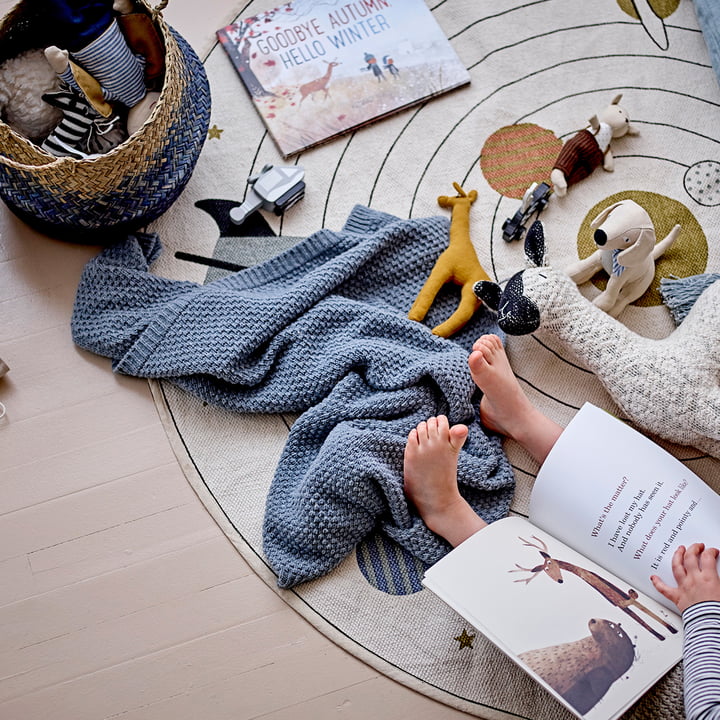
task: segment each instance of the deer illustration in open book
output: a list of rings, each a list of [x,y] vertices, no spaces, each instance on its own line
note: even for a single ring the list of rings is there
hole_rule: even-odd
[[[634,589],[622,590],[598,574],[569,562],[553,558],[549,553],[546,543],[533,535],[534,543],[519,537],[525,546],[537,549],[544,560],[541,564],[531,568],[526,568],[516,564],[516,569],[508,572],[530,572],[531,576],[515,581],[528,583],[540,574],[544,573],[557,583],[563,583],[562,571],[573,574],[589,585],[612,604],[624,612],[661,641],[665,637],[648,625],[632,608],[645,613],[659,623],[671,633],[678,633],[677,629],[639,602],[637,593]]]
[[[328,85],[333,68],[337,67],[340,63],[336,61],[324,61],[328,66],[325,74],[320,77],[299,86],[299,91],[301,96],[300,103],[308,96],[313,96],[315,92],[322,91],[324,92],[323,99],[327,98],[329,94]]]

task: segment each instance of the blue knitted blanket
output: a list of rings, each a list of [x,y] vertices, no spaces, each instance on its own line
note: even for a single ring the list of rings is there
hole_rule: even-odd
[[[318,577],[335,567],[368,533],[379,528],[420,560],[432,564],[448,551],[447,543],[429,531],[406,501],[402,488],[402,458],[407,434],[420,420],[443,412],[453,422],[471,423],[470,434],[459,461],[459,480],[464,496],[488,522],[506,515],[514,489],[513,474],[498,437],[486,435],[477,420],[478,392],[467,369],[467,355],[474,339],[484,332],[499,332],[493,315],[482,308],[465,329],[449,340],[432,335],[429,328],[451,315],[459,295],[449,288],[437,299],[427,325],[408,320],[406,314],[440,252],[447,246],[449,225],[446,217],[404,220],[357,205],[341,231],[320,230],[272,260],[204,285],[159,277],[148,272],[161,247],[155,235],[138,234],[104,250],[83,269],[72,318],[72,338],[81,348],[111,358],[114,371],[140,377],[165,379],[212,404],[231,410],[256,413],[301,412],[291,429],[267,497],[263,531],[264,551],[283,588]]]

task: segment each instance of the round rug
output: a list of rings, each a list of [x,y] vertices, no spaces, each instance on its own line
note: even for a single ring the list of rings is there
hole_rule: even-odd
[[[667,260],[673,268],[720,272],[718,177],[720,173],[720,92],[690,1],[664,10],[658,24],[627,14],[621,2],[577,3],[572,0],[506,1],[489,5],[468,0],[446,0],[429,6],[471,75],[471,84],[365,127],[292,158],[282,159],[223,49],[216,45],[204,60],[213,96],[210,134],[191,179],[179,201],[153,227],[167,249],[152,271],[167,277],[205,282],[222,272],[175,256],[176,250],[253,265],[320,228],[339,229],[356,203],[406,218],[443,214],[436,197],[452,193],[453,181],[479,192],[471,214],[471,234],[480,263],[500,283],[525,266],[522,243],[502,240],[502,225],[520,206],[518,187],[549,174],[552,152],[619,93],[641,135],[614,140],[615,172],[596,171],[561,197],[552,196],[542,215],[552,265],[562,267],[577,259],[592,209],[621,197],[652,198],[653,206],[691,218]],[[368,536],[340,566],[323,578],[281,592],[263,555],[261,539],[265,497],[294,417],[236,415],[205,404],[165,381],[151,383],[157,405],[187,477],[208,509],[253,569],[305,618],[348,651],[411,688],[479,717],[553,719],[571,716],[489,642],[420,585],[424,566],[379,533]],[[613,412],[617,409],[597,379],[559,344],[532,335],[507,339],[509,358],[531,400],[563,426],[586,400]],[[261,213],[276,238],[237,237],[212,213],[226,201],[238,203],[245,198],[247,179],[268,163],[304,166],[307,186],[304,198],[281,216]],[[681,675],[677,667],[627,715],[636,718],[680,717]],[[620,320],[640,335],[663,338],[675,327],[667,310],[655,295],[627,308]],[[526,514],[537,466],[522,449],[509,442],[505,447],[517,477],[513,513]],[[720,491],[720,462],[694,450],[661,443],[716,489]],[[258,1],[247,3],[240,17],[251,16],[270,6]],[[588,282],[581,291],[592,298],[600,289]]]

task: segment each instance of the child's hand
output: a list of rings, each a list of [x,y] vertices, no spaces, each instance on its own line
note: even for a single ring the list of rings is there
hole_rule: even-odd
[[[687,548],[679,546],[672,557],[672,566],[673,574],[678,586],[674,588],[667,585],[656,575],[650,576],[655,589],[676,605],[681,613],[688,607],[698,602],[710,600],[720,601],[720,580],[717,564],[720,551],[716,548],[705,548],[704,543],[696,543]]]

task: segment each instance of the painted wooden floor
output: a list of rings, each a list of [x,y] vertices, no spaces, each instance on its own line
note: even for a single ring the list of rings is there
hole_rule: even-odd
[[[188,485],[172,453],[145,382],[113,375],[108,361],[75,349],[68,330],[72,304],[82,266],[98,249],[60,242],[27,228],[0,203],[0,356],[11,368],[0,381],[0,400],[8,409],[0,424],[0,719],[5,720],[95,720],[115,718],[126,720],[238,720],[367,719],[457,720],[469,717],[393,682],[331,643],[286,605],[257,578],[226,539]],[[193,0],[172,0],[164,16],[197,48],[213,30],[232,18],[235,7],[226,0],[204,0],[202,14]],[[14,3],[0,0],[3,16]]]

